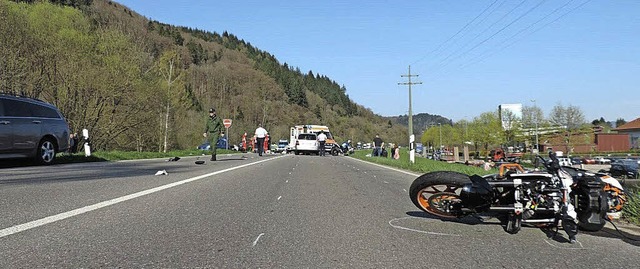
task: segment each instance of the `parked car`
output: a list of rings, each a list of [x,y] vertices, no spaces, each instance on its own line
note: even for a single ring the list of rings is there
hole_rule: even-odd
[[[226,149],[227,141],[225,138],[219,138],[217,141],[216,146],[217,148],[222,149]],[[210,150],[210,143],[211,142],[207,141],[206,142],[197,147],[197,149],[204,150]],[[232,148],[229,148],[233,150],[234,149],[233,146],[235,145],[231,145]]]
[[[301,133],[303,134],[299,134],[296,140],[295,145],[293,150],[295,155],[299,155],[301,153],[309,153],[318,154],[319,152],[318,148],[319,144],[318,140],[317,142],[317,137],[315,133]]]
[[[578,165],[582,164],[582,159],[577,157],[574,157],[570,158],[572,164],[574,165]]]
[[[629,159],[623,159],[621,160],[617,160],[616,162],[612,163],[609,172],[611,176],[618,179],[623,183],[626,179],[631,178],[638,179],[638,169],[639,165],[637,161]]]
[[[603,157],[598,156],[593,159],[597,162],[595,163],[602,164],[610,164],[611,162],[611,160]]]
[[[590,157],[583,157],[582,159],[582,163],[585,164],[595,164],[597,163],[596,160]]]
[[[278,143],[277,147],[275,151],[278,152],[283,152],[287,150],[286,147],[289,145],[288,140],[284,139],[282,139],[278,141]]]
[[[19,158],[34,158],[39,164],[49,164],[53,163],[57,153],[67,151],[69,147],[70,132],[68,124],[59,110],[53,105],[40,100],[0,93],[0,142],[0,159]]]
[[[572,166],[572,163],[570,159],[565,157],[559,157],[558,160],[559,160],[559,164],[562,166]]]

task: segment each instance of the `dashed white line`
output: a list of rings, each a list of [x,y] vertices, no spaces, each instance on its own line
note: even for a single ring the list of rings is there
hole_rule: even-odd
[[[22,224],[17,225],[0,230],[0,238],[14,234],[65,219],[89,212],[116,204],[150,194],[188,183],[219,174],[246,167],[277,159],[282,157],[276,157],[274,158],[266,159],[255,162],[234,167],[206,174],[195,177],[172,183],[146,190],[124,196],[106,201],[87,206],[66,212],[47,217]]]
[[[258,236],[254,241],[252,245],[253,246],[255,247],[257,244],[259,240],[264,234],[265,233],[262,233],[258,235]]]
[[[283,197],[281,196],[280,196],[276,199],[279,200]]]

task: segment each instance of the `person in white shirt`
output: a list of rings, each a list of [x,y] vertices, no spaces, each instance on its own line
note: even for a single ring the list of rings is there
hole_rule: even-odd
[[[265,138],[268,133],[262,126],[262,124],[259,124],[259,126],[255,131],[255,136],[257,141],[258,151],[259,156],[262,156],[262,154],[264,151],[264,142]]]
[[[320,146],[319,151],[320,149],[319,154],[321,156],[325,156],[325,145],[327,137],[324,133],[324,131],[321,131],[319,135],[318,134],[317,139],[320,145],[319,144],[319,148]]]

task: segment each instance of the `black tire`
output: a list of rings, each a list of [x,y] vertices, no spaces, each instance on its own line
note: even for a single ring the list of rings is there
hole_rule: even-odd
[[[47,165],[52,164],[55,158],[57,151],[57,147],[53,139],[49,138],[43,138],[40,142],[38,146],[37,151],[35,158],[36,162],[40,164]]]
[[[338,149],[334,147],[334,148],[331,149],[331,155],[334,156],[338,156],[339,154]]]
[[[601,190],[599,197],[600,210],[598,215],[601,223],[596,224],[592,223],[587,223],[586,220],[589,216],[583,216],[579,212],[578,219],[577,223],[579,228],[586,231],[593,232],[600,231],[606,224],[606,213],[609,208],[607,201],[607,197],[605,193]]]
[[[460,192],[463,186],[471,181],[467,175],[462,173],[447,171],[439,171],[425,174],[415,179],[410,188],[409,193],[411,201],[413,202],[415,206],[424,211],[433,215],[445,218],[457,218],[463,215],[461,212],[446,212],[435,207],[440,204],[435,204],[433,200],[438,199],[436,203],[444,199],[447,201],[458,200]]]
[[[296,155],[299,155],[300,153],[300,152],[296,150],[297,151],[294,151],[295,156]]]

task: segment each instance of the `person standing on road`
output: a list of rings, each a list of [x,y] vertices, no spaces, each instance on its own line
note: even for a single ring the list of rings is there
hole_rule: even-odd
[[[259,126],[255,131],[255,136],[257,141],[258,151],[259,156],[263,156],[262,155],[264,151],[264,144],[265,138],[268,133],[262,126],[262,124],[259,124]]]
[[[382,154],[382,149],[384,145],[384,143],[382,139],[380,138],[378,134],[377,133],[373,141],[374,147],[375,147],[374,152],[374,156],[381,156]]]
[[[221,119],[217,116],[215,108],[211,108],[209,111],[209,117],[207,120],[203,136],[206,138],[208,138],[212,153],[211,161],[216,161],[216,157],[217,143],[219,137],[222,130],[223,124]]]
[[[319,155],[321,156],[325,156],[325,145],[327,137],[324,132],[325,131],[320,131],[320,133],[317,137],[317,139],[319,143]]]
[[[247,151],[247,146],[246,139],[247,133],[245,132],[242,136],[242,149],[241,149],[243,153]]]

